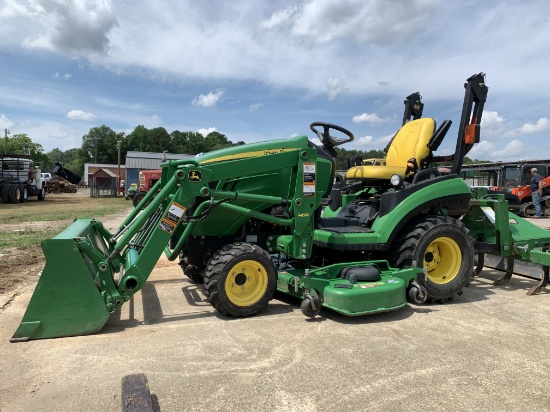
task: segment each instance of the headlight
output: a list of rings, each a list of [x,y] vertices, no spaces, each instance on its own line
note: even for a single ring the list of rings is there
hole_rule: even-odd
[[[390,182],[394,187],[398,187],[402,185],[403,183],[403,177],[399,175],[395,174],[396,175],[392,175],[390,179]]]

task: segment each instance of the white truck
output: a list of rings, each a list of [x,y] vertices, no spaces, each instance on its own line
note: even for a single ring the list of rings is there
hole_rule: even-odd
[[[30,156],[24,155],[0,155],[0,197],[4,203],[22,203],[32,196],[36,196],[40,202],[45,199],[45,182],[42,180],[40,167],[31,160]]]

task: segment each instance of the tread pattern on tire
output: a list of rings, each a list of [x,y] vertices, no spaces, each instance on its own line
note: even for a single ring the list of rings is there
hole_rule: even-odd
[[[250,308],[237,308],[230,304],[220,293],[224,286],[224,282],[220,279],[222,270],[235,258],[241,256],[246,253],[253,253],[263,255],[272,266],[269,254],[264,250],[256,245],[248,243],[234,243],[225,246],[221,249],[217,251],[207,264],[204,274],[204,282],[203,286],[205,294],[208,300],[216,310],[225,315],[236,317],[243,317],[252,315],[263,309],[271,299],[274,293],[276,286],[276,272],[274,267],[275,278],[268,282],[267,289],[265,294],[259,303]],[[266,267],[267,271],[271,268]]]
[[[428,302],[448,300],[452,300],[456,294],[461,294],[463,287],[469,286],[469,279],[473,269],[473,262],[474,250],[466,227],[459,221],[453,218],[443,216],[429,215],[417,218],[405,226],[396,239],[392,247],[392,251],[390,254],[390,263],[395,267],[401,268],[413,266],[413,262],[416,258],[418,267],[422,267],[423,259],[419,257],[419,251],[417,247],[425,236],[437,229],[447,229],[463,236],[463,240],[467,240],[466,245],[460,245],[463,258],[458,276],[448,284],[440,285],[436,284],[428,280],[424,280],[422,275],[418,278],[419,283],[426,287],[429,296]]]

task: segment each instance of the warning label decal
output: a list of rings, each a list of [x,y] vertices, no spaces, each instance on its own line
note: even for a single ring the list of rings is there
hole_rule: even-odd
[[[186,208],[174,202],[173,202],[170,207],[166,213],[163,217],[159,225],[159,228],[171,234],[174,232],[175,228],[181,219],[185,212]]]
[[[304,162],[303,167],[304,165],[303,176],[303,195],[311,197],[315,195],[315,188],[316,168],[316,164],[313,162]]]

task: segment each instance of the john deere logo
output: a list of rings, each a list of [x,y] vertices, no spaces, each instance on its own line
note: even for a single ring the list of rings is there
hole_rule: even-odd
[[[193,170],[189,172],[189,181],[196,182],[200,182],[202,177],[201,172],[197,170]]]

